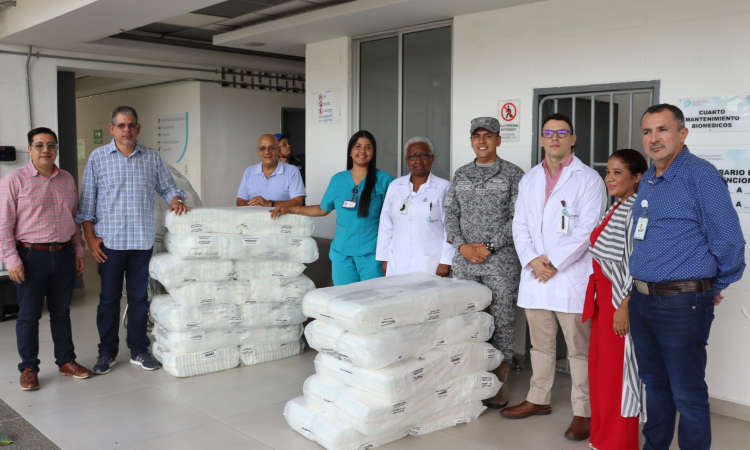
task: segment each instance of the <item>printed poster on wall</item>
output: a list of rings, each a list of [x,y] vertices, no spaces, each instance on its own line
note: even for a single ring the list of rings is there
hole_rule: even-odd
[[[740,213],[750,213],[750,148],[746,149],[713,150],[703,149],[696,149],[690,148],[691,153],[712,163],[722,174],[727,182],[731,198],[737,212]]]
[[[188,112],[183,113],[158,116],[157,121],[157,149],[160,153],[161,158],[168,164],[175,164],[180,162],[185,155],[188,143]]]
[[[500,125],[500,135],[502,139],[502,142],[516,142],[520,141],[520,116],[519,112],[520,106],[520,100],[500,100],[498,103],[498,118]]]
[[[334,123],[335,119],[335,109],[337,108],[334,90],[326,90],[318,93],[317,110],[318,124],[327,124]]]
[[[685,116],[685,125],[691,133],[724,132],[747,132],[750,128],[750,95],[737,96],[692,98],[679,99],[679,104]]]

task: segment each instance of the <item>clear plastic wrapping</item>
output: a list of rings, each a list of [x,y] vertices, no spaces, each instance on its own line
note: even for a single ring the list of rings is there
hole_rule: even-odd
[[[441,277],[420,272],[377,278],[353,284],[318,289],[307,294],[303,302],[303,308],[306,316],[320,319],[349,331],[361,334],[373,334],[408,325],[432,322],[465,313],[482,311],[490,305],[492,295],[491,290],[482,284],[472,281]]]
[[[422,419],[410,427],[403,427],[377,435],[365,435],[326,413],[308,404],[303,397],[297,397],[286,404],[284,411],[285,418],[290,427],[305,437],[321,445],[328,450],[362,450],[376,448],[410,435],[423,435],[476,420],[486,408],[478,401],[466,403],[449,408]]]
[[[318,260],[318,251],[316,242],[310,237],[278,235],[245,235],[210,233],[175,234],[170,232],[165,237],[166,250],[180,259],[206,259],[210,260],[223,259],[240,259],[255,258],[287,261],[301,263],[310,263]]]
[[[179,216],[168,212],[164,216],[164,222],[167,229],[174,234],[209,233],[219,233],[242,234],[265,235],[274,234],[292,236],[311,236],[314,228],[312,217],[290,214],[284,215],[272,220],[269,211],[274,208],[262,207],[224,207],[222,208],[197,208],[191,209],[190,213]]]
[[[225,303],[239,305],[243,304],[270,303],[301,304],[305,294],[315,288],[314,283],[304,275],[292,278],[282,277],[277,277],[258,279],[251,279],[247,281],[231,281],[197,282],[169,288],[169,293],[176,302],[182,305],[191,307]]]
[[[149,270],[150,276],[161,283],[166,289],[194,282],[230,281],[247,281],[259,278],[282,277],[299,277],[305,269],[304,264],[284,261],[252,259],[242,260],[180,260],[170,253],[161,253],[153,256],[150,261]]]
[[[239,328],[227,330],[197,330],[178,332],[170,331],[158,324],[154,328],[153,333],[158,344],[162,345],[166,350],[184,353],[208,351],[218,348],[225,348],[242,345],[277,344],[291,342],[299,339],[302,335],[302,325],[284,325],[254,328]]]
[[[254,365],[277,360],[301,354],[305,348],[304,340],[299,339],[295,341],[278,344],[258,344],[242,345],[239,347],[240,359],[243,365]]]
[[[392,403],[402,402],[420,392],[434,388],[452,378],[476,372],[492,371],[502,363],[503,355],[488,343],[470,341],[439,348],[435,348],[420,356],[399,362],[378,370],[360,367],[320,353],[315,358],[316,371],[319,375],[379,397]]]
[[[468,402],[487,399],[497,394],[501,384],[495,375],[489,372],[475,372],[450,379],[436,386],[428,387],[406,399],[395,403],[318,375],[313,375],[306,380],[303,388],[305,400],[311,405],[342,421],[359,432],[368,435],[375,435],[412,425],[424,418],[446,409]]]
[[[155,358],[161,363],[164,370],[171,375],[177,377],[187,377],[226,370],[234,368],[238,366],[240,362],[239,350],[236,346],[225,348],[198,352],[184,353],[178,353],[167,350],[165,346],[155,342],[153,346],[153,353]]]
[[[379,369],[399,361],[419,356],[435,348],[468,341],[475,342],[485,342],[491,337],[494,330],[494,320],[489,314],[482,312],[474,312],[447,318],[439,321],[401,327],[375,334],[357,334],[319,320],[314,321],[307,326],[305,335],[310,346],[322,353],[358,366],[374,369]]]

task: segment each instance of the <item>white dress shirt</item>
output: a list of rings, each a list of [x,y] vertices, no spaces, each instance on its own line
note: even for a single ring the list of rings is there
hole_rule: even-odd
[[[448,181],[430,174],[426,182],[415,193],[410,174],[393,180],[388,189],[381,214],[376,253],[376,260],[388,262],[386,276],[409,273],[418,271],[435,274],[439,264],[451,265],[456,249],[447,243],[444,222],[445,213],[444,200],[450,185]],[[399,212],[403,207],[405,214]]]

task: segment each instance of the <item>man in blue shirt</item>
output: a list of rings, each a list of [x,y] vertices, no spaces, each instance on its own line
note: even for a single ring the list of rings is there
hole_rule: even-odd
[[[676,411],[680,413],[678,437],[680,449],[707,450],[711,447],[710,413],[705,375],[707,342],[715,308],[724,297],[719,293],[741,277],[745,268],[744,253],[745,244],[737,214],[732,204],[726,182],[716,168],[708,162],[691,154],[685,142],[688,133],[681,110],[673,105],[661,104],[648,108],[641,120],[643,147],[655,164],[643,175],[638,191],[638,198],[632,209],[634,219],[634,249],[630,259],[630,269],[634,282],[629,305],[630,324],[640,376],[645,382],[648,418],[642,430],[646,441],[644,450],[669,449],[674,433]]]
[[[287,206],[294,207],[303,205],[303,200],[306,195],[305,188],[298,167],[279,161],[279,146],[276,137],[270,134],[265,134],[259,140],[257,150],[261,163],[250,166],[245,170],[237,195],[236,206],[264,206],[268,207]]]
[[[89,158],[84,173],[76,222],[83,224],[84,236],[93,257],[98,263],[98,272],[101,278],[100,302],[97,311],[97,325],[100,337],[99,356],[93,371],[97,374],[106,374],[115,363],[119,347],[119,317],[124,277],[127,284],[128,314],[127,343],[131,353],[130,363],[141,366],[144,370],[154,370],[161,367],[147,350],[151,343],[146,330],[149,305],[147,290],[149,276],[148,269],[155,238],[154,203],[154,190],[170,204],[170,209],[179,215],[190,210],[184,205],[185,192],[177,187],[165,164],[156,151],[140,144],[136,140],[141,128],[135,110],[127,105],[113,109],[109,129],[114,139],[108,144],[93,151]]]

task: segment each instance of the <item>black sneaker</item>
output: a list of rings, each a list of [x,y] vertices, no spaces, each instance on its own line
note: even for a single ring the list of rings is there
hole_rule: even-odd
[[[145,370],[153,371],[160,368],[161,366],[157,360],[148,352],[144,352],[139,355],[135,357],[131,357],[130,363],[132,364],[141,366]]]
[[[100,353],[97,362],[93,368],[93,373],[98,375],[105,374],[109,373],[111,368],[116,364],[115,358]]]

